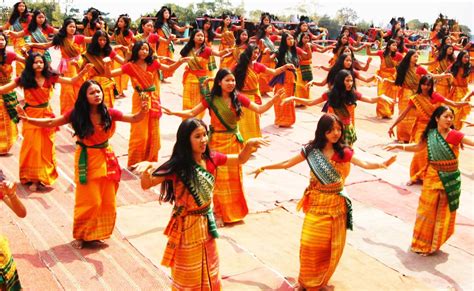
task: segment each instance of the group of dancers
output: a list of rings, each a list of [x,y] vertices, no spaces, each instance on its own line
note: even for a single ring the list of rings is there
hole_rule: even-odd
[[[452,235],[460,195],[459,148],[463,145],[474,146],[474,140],[460,132],[471,106],[468,86],[473,76],[470,42],[466,44],[444,19],[436,20],[429,39],[419,40],[414,45],[425,43],[433,47],[428,69],[418,63],[418,50],[405,48],[408,34],[399,22],[394,22],[391,31],[381,33],[388,39],[384,42],[362,43],[344,27],[334,44],[321,45],[326,32],[314,35],[303,20],[294,31],[280,30],[272,25],[269,14],[263,14],[255,37],[244,29],[244,20],[238,25],[232,24],[229,15],[223,15],[220,26],[214,32],[211,18],[204,18],[200,27],[179,26],[172,18],[169,7],[162,7],[155,18],[143,17],[138,35],[132,32],[128,15],[120,15],[113,30],[107,31],[98,11],[91,7],[81,25],[69,17],[58,30],[49,25],[44,13],[37,10],[29,12],[25,2],[17,2],[0,36],[0,155],[7,155],[17,140],[20,119],[23,139],[19,159],[19,181],[32,192],[41,191],[53,184],[58,177],[55,154],[55,134],[59,126],[70,124],[75,145],[75,202],[72,246],[80,249],[109,238],[113,232],[116,216],[115,196],[119,185],[121,169],[109,141],[115,131],[117,121],[131,123],[127,167],[140,175],[143,190],[161,184],[160,201],[174,203],[173,211],[165,233],[169,238],[161,264],[172,268],[173,289],[221,289],[216,239],[219,227],[244,220],[248,211],[242,180],[242,166],[261,146],[271,146],[260,130],[260,115],[273,107],[276,127],[297,127],[295,106],[325,104],[312,141],[304,145],[299,153],[284,161],[258,167],[253,173],[256,177],[265,170],[286,169],[306,160],[311,170],[309,184],[297,207],[306,213],[301,238],[298,289],[317,290],[326,286],[335,270],[344,248],[347,228],[352,229],[352,206],[343,185],[352,164],[367,169],[387,168],[396,160],[395,155],[379,163],[365,160],[354,153],[352,147],[357,141],[355,126],[357,101],[375,103],[378,118],[392,118],[397,103],[399,115],[387,132],[399,142],[385,146],[387,150],[397,149],[415,152],[410,168],[410,183],[423,182],[411,250],[422,255],[431,255]],[[182,111],[172,110],[160,102],[160,85],[184,64]],[[182,117],[171,156],[168,161],[157,163],[160,144],[160,120],[163,114]],[[0,287],[19,288],[20,283],[4,237],[0,241]],[[1,175],[0,198],[22,218],[27,214],[16,194],[16,185]],[[320,68],[328,71],[327,77],[319,82],[313,79],[313,58],[330,50],[334,53],[328,65]],[[354,57],[354,52],[364,48],[368,55],[380,57],[381,67],[374,76],[365,76],[359,71],[367,71],[371,58],[365,64]],[[131,114],[124,113],[114,108],[114,100],[124,97],[130,80],[133,88]],[[356,90],[356,79],[378,83],[376,96],[365,96]],[[50,105],[56,82],[61,84],[60,113],[55,115]],[[61,56],[57,70],[51,70],[50,47],[60,48]],[[328,86],[328,91],[315,99],[310,96],[311,85]],[[175,44],[178,40],[185,43],[177,60],[174,56]],[[189,37],[181,40],[173,33],[192,28]],[[209,128],[201,119],[207,108],[210,116]],[[15,88],[22,89],[23,100],[18,100]],[[218,49],[212,44],[218,37],[220,41]],[[10,39],[15,50],[6,49]],[[216,57],[220,58],[218,71]],[[382,48],[374,53],[373,47]]]

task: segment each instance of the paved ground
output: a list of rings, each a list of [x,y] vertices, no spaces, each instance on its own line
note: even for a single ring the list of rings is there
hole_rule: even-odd
[[[168,221],[171,209],[170,205],[160,205],[152,191],[142,191],[136,176],[124,170],[118,196],[118,217],[113,237],[101,248],[78,250],[71,248],[74,193],[73,174],[73,157],[74,143],[70,133],[64,126],[56,137],[58,165],[60,176],[56,184],[47,193],[32,193],[20,186],[19,194],[29,211],[26,219],[18,219],[2,205],[0,209],[1,232],[9,238],[24,287],[30,290],[81,289],[170,289],[169,270],[159,265],[166,240],[162,233]],[[397,162],[388,170],[366,171],[354,166],[346,185],[354,205],[355,228],[348,235],[346,247],[340,263],[330,283],[336,290],[473,290],[474,220],[473,206],[474,166],[474,151],[467,147],[461,154],[463,192],[454,235],[436,255],[428,257],[417,256],[408,251],[410,243],[420,186],[405,187],[411,155],[407,153],[399,153]],[[287,171],[266,171],[256,180],[247,175],[244,182],[250,213],[243,223],[219,229],[221,237],[218,241],[224,290],[291,290],[298,277],[299,238],[303,219],[302,213],[296,213],[295,206],[308,182],[309,168],[303,163]],[[316,124],[321,112],[321,107],[297,109],[297,124],[291,129],[274,129],[272,109],[262,116],[262,127],[265,135],[271,136],[272,145],[259,151],[245,166],[244,170],[248,171],[262,164],[283,159],[296,153],[304,143],[313,138]],[[375,120],[375,105],[358,104],[356,115],[358,139],[356,146],[356,153],[375,160],[390,156],[380,148],[390,141],[386,133],[392,120]],[[164,161],[171,153],[179,118],[165,116],[160,120],[162,147],[159,160]],[[181,108],[182,68],[161,89],[162,102],[171,108]],[[126,165],[129,125],[120,124],[112,143],[122,165]],[[20,141],[14,147],[11,155],[0,158],[2,168],[10,178],[17,179]],[[125,112],[131,111],[131,98],[117,100],[117,107]],[[314,64],[326,64],[329,55],[315,54]],[[369,96],[375,96],[375,87],[360,86],[360,90]],[[312,96],[320,94],[325,89],[313,87]],[[58,113],[58,92],[52,101]],[[326,75],[317,71],[315,79],[320,80]],[[379,63],[377,59],[369,71],[374,72]],[[471,127],[464,132],[471,135],[474,131]]]

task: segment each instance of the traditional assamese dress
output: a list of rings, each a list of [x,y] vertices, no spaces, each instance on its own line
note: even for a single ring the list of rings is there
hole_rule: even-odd
[[[377,96],[385,95],[395,100],[397,96],[397,89],[394,88],[393,82],[395,81],[396,73],[396,67],[401,60],[403,59],[403,55],[397,52],[393,58],[390,53],[386,56],[384,56],[384,51],[380,50],[376,53],[380,58],[381,61],[380,68],[377,72],[377,75],[384,79],[383,82],[378,81],[377,90]],[[388,118],[392,116],[394,112],[394,104],[389,105],[385,100],[379,99],[376,106],[376,113],[378,117]]]
[[[158,71],[161,66],[157,60],[154,60],[152,64],[148,65],[145,70],[135,63],[129,62],[122,66],[123,73],[130,76],[134,90],[132,98],[132,114],[141,111],[141,104],[143,99],[148,100],[150,110],[146,114],[142,121],[131,124],[128,154],[128,165],[129,167],[139,162],[145,161],[156,162],[158,159],[158,152],[161,146],[160,141],[160,134],[159,119],[162,115],[160,103],[160,84]]]
[[[0,235],[0,286],[4,288],[9,291],[18,291],[22,289],[17,271],[16,265],[12,255],[9,246],[8,241],[5,236]],[[2,193],[0,193],[0,201],[2,197]]]
[[[82,58],[81,55],[85,47],[84,44],[84,39],[85,39],[83,35],[74,35],[72,40],[65,38],[63,43],[60,47],[61,55],[61,59],[59,64],[58,71],[61,75],[71,78],[77,76],[80,67],[82,62]],[[73,108],[80,88],[81,82],[76,83],[78,84],[61,84],[60,103],[60,109],[62,115]]]
[[[297,81],[295,93],[295,96],[298,97],[307,99],[310,98],[310,90],[306,86],[307,83],[313,80],[312,67],[312,50],[311,46],[306,46],[304,49],[307,54],[307,57],[299,56],[299,62],[300,66],[298,67],[296,72],[297,74]]]
[[[56,160],[54,143],[56,128],[41,128],[27,122],[22,125],[22,134],[24,138],[21,146],[19,164],[19,175],[21,183],[34,182],[38,181],[45,185],[52,185],[58,176],[56,169]],[[24,110],[29,117],[36,118],[55,117],[49,102],[54,92],[53,87],[58,80],[58,76],[53,76],[44,81],[43,85],[40,87],[24,89],[24,95],[25,103]],[[16,78],[15,81],[20,86],[20,78]]]
[[[273,42],[279,37],[273,34],[272,36],[262,38],[259,42],[259,47],[261,52],[261,56],[259,62],[269,68],[274,69],[277,63],[275,58],[269,57],[273,54],[276,54],[278,51]],[[259,77],[259,88],[261,93],[264,94],[272,91],[272,87],[269,84],[273,76],[270,74],[261,74]],[[262,53],[267,48],[270,50],[266,53]]]
[[[343,134],[346,144],[353,145],[357,139],[355,128],[355,112],[356,104],[344,104],[339,108],[334,108],[328,104],[328,113],[332,113],[338,116],[343,124],[344,125]],[[322,97],[324,101],[328,101],[329,96],[327,92],[323,93]],[[356,91],[356,100],[360,100],[362,94]]]
[[[169,57],[167,58],[173,59],[175,48],[174,50],[174,46],[173,41],[168,42],[170,43],[160,42],[158,43],[158,47],[156,52],[158,56]],[[156,34],[160,37],[166,39],[170,39],[171,37],[172,31],[168,24],[169,23],[163,23],[162,27],[157,29]],[[173,75],[173,71],[162,71],[162,79],[170,77]],[[174,62],[167,60],[163,60],[165,64],[171,65]]]
[[[220,167],[216,177],[216,183],[214,191],[214,211],[224,222],[229,223],[240,221],[248,214],[248,208],[243,189],[243,182],[242,169],[241,165],[226,165]],[[238,154],[243,147],[244,140],[240,133],[238,126],[238,118],[234,109],[229,107],[222,97],[216,96],[211,101],[209,95],[201,101],[204,106],[209,109],[211,119],[210,126],[210,139],[209,146],[212,150],[227,154]],[[239,94],[237,97],[244,108],[248,107],[251,101],[243,95]]]
[[[411,250],[415,252],[429,254],[437,251],[449,238],[453,234],[455,225],[456,211],[459,205],[459,200],[461,192],[461,176],[458,166],[458,157],[460,144],[465,134],[455,130],[451,130],[445,139],[436,129],[429,130],[427,141],[427,148],[429,160],[429,165],[423,183],[421,195],[419,201],[413,235]]]
[[[19,121],[15,107],[19,104],[17,98],[16,91],[1,95],[0,101],[0,154],[7,154],[17,139],[18,133],[17,124]],[[0,65],[0,85],[4,85],[10,82],[13,72],[12,63],[16,58],[16,54],[12,52],[6,52],[6,57]]]
[[[113,61],[117,54],[113,49],[108,56],[100,55],[93,55],[87,52],[83,54],[84,64],[90,63],[94,65],[93,69],[87,74],[87,79],[93,80],[99,83],[103,91],[103,95],[105,105],[109,108],[113,108],[114,106],[115,96],[114,92],[115,84],[114,80],[105,76],[105,64],[102,58],[110,57]]]
[[[263,64],[256,62],[248,66],[246,77],[244,81],[244,85],[240,91],[242,93],[248,98],[252,101],[258,104],[262,104],[260,91],[259,90],[259,76],[266,71],[266,67]],[[250,138],[261,137],[260,120],[260,115],[257,113],[246,108],[242,108],[243,113],[239,121],[239,129],[245,141]]]
[[[211,152],[212,161],[206,159],[206,169],[197,164],[193,166],[197,177],[196,181],[188,181],[183,174],[170,174],[165,178],[172,180],[175,198],[172,216],[164,232],[169,238],[161,264],[172,269],[173,290],[221,290],[221,285],[219,271],[219,258],[215,238],[218,238],[217,228],[212,210],[212,200],[216,171],[216,167],[226,163],[227,156],[216,152]]]
[[[6,30],[10,28],[10,26],[12,30],[16,32],[24,31],[28,26],[31,20],[32,16],[33,15],[29,14],[25,21],[20,21],[20,17],[18,17],[11,26],[8,20],[3,27],[4,30]],[[14,51],[15,53],[21,55],[22,53],[22,49],[28,40],[29,43],[29,36],[25,36],[23,37],[15,37],[11,38],[12,44],[13,42]],[[20,62],[16,62],[16,66],[15,72],[17,77],[20,76],[24,68],[24,63]]]
[[[435,84],[435,91],[439,93],[443,96],[449,97],[451,88],[452,82],[453,82],[451,78],[442,78],[444,79],[437,80]],[[441,74],[446,73],[448,69],[451,65],[451,61],[450,63],[446,58],[440,61],[437,61],[437,66],[435,70],[436,75],[437,74]]]
[[[35,31],[29,31],[28,27],[24,29],[24,31],[25,35],[29,35],[31,36],[30,41],[33,43],[46,43],[49,41],[48,38],[49,35],[54,33],[54,29],[52,26],[48,25],[47,26],[44,30],[42,27],[38,26]],[[50,54],[48,50],[36,48],[31,49],[35,52],[38,52],[44,55],[49,64],[51,64],[52,59]]]
[[[296,87],[297,79],[296,71],[290,70],[285,70],[284,72],[276,76],[270,81],[270,85],[274,87],[275,94],[279,89],[284,88],[285,90],[285,96],[281,97],[284,98],[294,96]],[[285,104],[279,103],[274,104],[275,119],[274,124],[278,126],[288,127],[294,124],[296,121],[295,102],[292,101]],[[284,57],[285,59],[282,65],[289,64],[293,63],[290,50],[288,50]],[[296,50],[298,55],[303,54],[303,50],[297,47]],[[296,68],[298,64],[294,64]]]
[[[423,75],[428,74],[427,70],[420,66],[415,67],[410,67],[406,73],[404,82],[399,90],[398,97],[398,108],[399,112],[403,112],[407,106],[411,96],[415,95],[418,87],[419,81]],[[397,139],[402,142],[410,142],[411,135],[416,117],[414,112],[409,112],[401,122],[397,126]]]
[[[463,77],[464,73],[464,69],[460,68],[457,75],[455,76],[451,87],[451,91],[449,97],[452,101],[459,102],[467,94],[469,90],[468,86],[469,76]],[[460,108],[453,108],[455,113],[454,125],[455,129],[459,130],[463,127],[463,122],[470,113],[471,109],[470,106],[464,106]]]
[[[114,34],[114,39],[117,44],[122,46],[129,47],[132,43],[134,39],[134,33],[129,29],[128,35],[124,36],[122,31],[118,34]],[[129,76],[125,74],[115,77],[114,77],[118,93],[123,93],[127,88],[129,80]],[[130,52],[127,53],[127,51],[124,47],[116,50],[117,54],[121,56],[125,60],[129,59]],[[119,68],[123,65],[115,61],[113,64],[113,69]]]
[[[417,94],[411,97],[409,103],[415,105],[416,117],[415,124],[413,130],[412,137],[410,142],[418,143],[422,140],[422,135],[435,109],[445,101],[444,97],[435,91],[430,98],[421,94]],[[410,165],[410,180],[413,181],[423,180],[428,166],[428,158],[426,148],[418,152],[415,152]]]
[[[208,83],[205,87],[204,82],[209,76],[209,71],[208,64],[213,50],[207,46],[197,51],[191,50],[187,57],[191,57],[191,60],[188,61],[183,74],[183,110],[193,109],[197,104],[201,103],[201,100],[210,92]],[[202,119],[204,112],[195,117]]]
[[[105,131],[102,125],[98,124],[94,124],[94,133],[90,136],[76,141],[77,146],[75,153],[75,184],[76,182],[74,212],[73,235],[74,239],[80,239],[85,241],[100,240],[109,238],[113,231],[115,225],[116,215],[116,201],[115,199],[119,184],[121,174],[121,170],[116,157],[109,142],[115,131],[115,121],[121,118],[122,113],[114,109],[110,108],[108,110],[113,122],[109,130]],[[71,110],[65,116],[69,120],[72,112]]]
[[[219,51],[222,51],[226,49],[234,47],[235,43],[235,39],[234,32],[236,30],[236,26],[232,25],[230,29],[226,26],[222,32],[221,26],[216,29],[216,33],[222,34],[221,35],[221,42],[219,47]],[[221,58],[220,63],[220,67],[221,69],[225,68],[229,69],[233,68],[232,67],[233,58],[232,55],[224,58]]]
[[[307,150],[303,148],[301,154],[306,158],[311,170],[310,184],[306,189],[303,197],[298,204],[297,210],[303,209],[305,216],[302,230],[300,246],[300,268],[298,280],[301,286],[309,290],[317,290],[327,284],[333,274],[342,255],[346,238],[346,228],[352,230],[352,209],[351,202],[344,189],[344,182],[350,171],[350,162],[352,158],[353,152],[350,148],[345,148],[342,159],[336,152],[330,160],[318,149]]]

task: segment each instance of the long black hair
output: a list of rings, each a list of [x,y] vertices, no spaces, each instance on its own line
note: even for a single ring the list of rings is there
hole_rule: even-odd
[[[173,25],[175,24],[173,20],[171,20],[171,14],[172,16],[171,9],[171,8],[166,6],[162,6],[155,16],[156,18],[156,20],[154,24],[154,28],[156,29],[160,29],[163,25],[165,21],[164,16],[164,12],[167,10],[169,13],[169,17],[167,21],[169,23],[167,23],[170,29],[172,29]]]
[[[139,52],[141,49],[143,45],[147,45],[149,47],[149,51],[148,55],[144,60],[146,64],[150,65],[152,64],[154,60],[153,55],[153,51],[148,42],[144,41],[136,41],[132,48],[132,52],[129,61],[132,62],[137,62],[135,61],[139,60]]]
[[[449,110],[451,111],[453,115],[455,115],[454,110],[450,107],[446,105],[442,105],[438,107],[437,107],[432,114],[428,123],[422,135],[422,140],[426,140],[428,136],[429,131],[433,129],[437,129],[438,125],[438,121],[435,119],[439,119],[441,115],[445,112]],[[451,125],[450,129],[454,129],[454,125]]]
[[[243,44],[240,38],[240,37],[244,32],[248,34],[246,35],[249,36],[249,34],[247,30],[245,29],[241,29],[236,32],[236,45],[239,46]],[[249,44],[249,41],[250,37],[248,37],[246,41],[246,44]]]
[[[337,39],[336,45],[333,49],[333,54],[338,54],[341,50],[342,47],[348,44],[349,44],[349,37],[344,35],[340,35]],[[346,43],[341,42],[343,41],[341,40],[345,37],[347,41]]]
[[[270,26],[272,25],[270,24],[264,24],[260,26],[258,30],[256,35],[257,39],[258,40],[262,39],[266,37],[266,29]]]
[[[187,44],[181,49],[180,54],[183,57],[187,57],[188,55],[195,46],[195,42],[194,40],[195,36],[198,32],[205,33],[200,29],[196,29],[192,31]],[[197,55],[204,50],[205,46],[205,40],[198,51]]]
[[[232,73],[230,70],[226,69],[219,69],[215,77],[213,86],[210,94],[211,96],[211,100],[217,96],[222,96],[222,90],[221,85],[218,84],[228,75],[231,75]],[[242,114],[242,105],[238,99],[236,89],[235,91],[235,87],[233,91],[229,93],[229,96],[231,100],[231,104],[239,118]]]
[[[35,10],[34,9],[32,18],[28,26],[28,31],[32,33],[38,28],[37,20],[36,20],[39,15],[42,14],[45,16],[45,20],[43,24],[41,26],[42,29],[47,29],[48,25],[48,19],[46,18],[46,14],[40,10]]]
[[[287,42],[287,38],[291,36],[292,38],[292,36],[286,33],[283,33],[282,36],[279,49],[278,51],[277,58],[278,62],[277,63],[276,68],[280,67],[286,64],[286,55],[289,50],[291,54],[291,58],[290,62],[296,67],[299,67],[299,60],[297,54],[296,45],[296,41],[295,43],[292,47],[288,47]]]
[[[138,32],[140,33],[144,33],[143,26],[149,23],[149,22],[154,23],[152,19],[148,18],[142,18],[140,22],[140,24],[138,28]],[[149,17],[151,17],[150,15]]]
[[[15,3],[13,7],[12,12],[9,18],[8,23],[11,25],[13,25],[18,18],[20,23],[24,23],[28,21],[29,14],[26,2],[22,1]],[[25,6],[25,10],[22,14],[18,11],[18,7],[22,2]]]
[[[346,70],[349,71],[355,81],[354,63],[354,59],[351,55],[344,53],[340,55],[339,56],[335,63],[328,73],[326,80],[329,85],[334,85],[337,74],[342,70]],[[345,60],[348,56],[352,58],[352,63],[350,68],[345,68],[344,65]]]
[[[210,24],[210,28],[206,31],[207,33],[207,37],[209,42],[213,42],[213,41],[215,37],[215,33],[213,29],[212,21],[207,17],[205,17],[202,23],[202,31],[205,32],[204,28],[204,24]]]
[[[236,88],[237,90],[241,90],[244,86],[248,68],[249,64],[250,66],[252,61],[252,56],[255,50],[260,50],[257,46],[253,44],[249,44],[242,54],[240,56],[237,64],[235,68],[234,69],[233,73],[236,79]]]
[[[451,72],[454,77],[456,77],[458,73],[460,68],[462,67],[464,70],[462,77],[464,78],[468,77],[471,71],[471,65],[469,60],[466,64],[461,63],[463,58],[466,54],[469,55],[469,52],[466,50],[462,50],[457,56],[456,60],[453,64],[451,68]]]
[[[416,51],[412,49],[410,49],[396,68],[397,72],[396,76],[395,85],[400,86],[404,83],[406,75],[407,74],[410,67],[411,61],[412,56],[416,53]]]
[[[445,59],[449,60],[448,61],[453,63],[455,61],[454,54],[454,47],[451,45],[444,45],[441,50],[437,58],[437,61],[441,61]],[[453,52],[449,55],[448,56],[447,52],[449,48],[453,48]]]
[[[334,127],[336,123],[340,126],[342,132],[343,132],[344,126],[342,122],[336,114],[327,114],[322,115],[318,122],[316,130],[314,139],[310,141],[304,145],[305,150],[308,154],[312,149],[318,149],[322,151],[326,145],[328,141],[326,137],[326,133],[330,132]],[[344,150],[347,146],[345,143],[343,133],[340,138],[337,142],[333,144],[334,151],[338,154],[341,159],[344,157]]]
[[[225,32],[224,31],[225,21],[224,21],[226,17],[230,18],[230,15],[226,13],[223,13],[221,17],[222,20],[220,25],[219,26],[221,29],[221,33]],[[229,31],[231,30],[232,26],[232,22],[231,22],[228,27]]]
[[[0,32],[0,36],[4,36],[3,37],[5,41],[5,47],[1,48],[0,49],[0,65],[6,64],[5,63],[7,56],[7,52],[6,48],[8,44],[8,37],[3,33],[5,32]]]
[[[304,32],[301,30],[301,26],[304,24],[306,24],[308,23],[304,21],[300,21],[299,24],[298,24],[294,34],[293,33],[295,40],[299,41],[300,34]],[[308,26],[308,31],[304,31],[307,32],[309,31],[309,27]]]
[[[123,32],[122,33],[124,37],[128,36],[130,32],[130,26],[131,20],[128,14],[121,14],[117,19],[117,21],[114,27],[114,33],[115,35],[119,35],[122,30],[118,26],[118,22],[121,18],[124,21],[125,25],[123,28]]]
[[[37,52],[31,52],[27,58],[25,63],[25,67],[20,77],[19,85],[25,89],[36,88],[38,87],[35,77],[35,72],[33,68],[34,61],[36,57],[41,57],[44,63],[43,69],[41,73],[44,78],[48,79],[55,75],[51,70],[49,64],[50,63],[46,60],[45,56]]]
[[[93,80],[86,80],[81,86],[78,93],[78,96],[74,105],[70,118],[71,123],[74,130],[74,135],[78,137],[79,139],[83,139],[94,134],[94,126],[90,117],[90,106],[87,95],[87,91],[91,85],[97,85],[100,89],[103,96],[103,90],[99,83]],[[101,124],[104,130],[107,131],[111,128],[112,124],[112,119],[105,104],[104,105],[104,100],[102,97],[102,102],[98,106],[97,110],[100,115],[101,119]]]
[[[430,85],[430,88],[428,94],[430,97],[430,99],[434,91],[434,80],[432,76],[427,74],[428,75],[423,75],[420,79],[416,93],[419,94],[423,93],[422,92],[421,85]]]
[[[354,82],[352,88],[348,91],[346,88],[344,81],[347,76],[354,78],[349,70],[342,69],[337,73],[335,77],[333,86],[328,93],[328,102],[331,107],[336,108],[340,108],[345,105],[356,105],[357,98],[354,83],[355,85],[355,80],[353,79]]]
[[[387,57],[389,54],[392,58],[396,56],[397,51],[392,52],[390,49],[390,46],[394,43],[396,43],[396,40],[394,39],[389,39],[386,45],[385,49],[383,53],[384,57]]]
[[[82,21],[82,23],[84,27],[84,30],[89,24],[89,28],[95,29],[98,27],[100,19],[99,20],[99,15],[100,17],[101,13],[98,9],[91,7],[86,11],[86,14]],[[91,13],[92,17],[92,18],[90,21],[87,16],[88,13]]]
[[[153,176],[165,176],[174,173],[179,177],[184,176],[186,180],[197,182],[197,178],[194,169],[195,162],[191,143],[191,136],[195,129],[199,127],[204,127],[207,135],[208,132],[206,124],[202,120],[195,118],[190,118],[182,121],[177,131],[176,140],[170,159],[153,172]],[[160,201],[173,203],[176,199],[176,195],[172,180],[166,180],[161,183],[161,193],[159,199]],[[203,154],[203,158],[210,161],[214,164],[210,154],[209,146],[206,144],[206,149]],[[195,185],[199,185],[199,183],[194,183]]]
[[[94,34],[90,43],[87,49],[87,53],[97,56],[109,56],[112,51],[112,48],[110,44],[110,40],[109,36],[106,32],[101,30],[97,30]],[[98,40],[101,36],[106,38],[106,43],[104,47],[102,49],[100,46]]]
[[[54,35],[52,42],[52,44],[56,47],[63,45],[64,41],[67,37],[67,26],[74,22],[75,25],[75,20],[72,18],[66,18],[63,22],[62,26],[57,34]],[[76,29],[76,33],[77,35],[77,31]]]

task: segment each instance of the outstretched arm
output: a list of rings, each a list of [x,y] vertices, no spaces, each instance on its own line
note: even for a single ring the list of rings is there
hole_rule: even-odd
[[[119,121],[130,123],[135,123],[141,121],[146,115],[149,109],[148,106],[148,100],[142,100],[141,106],[141,110],[138,112],[134,114],[123,114],[121,118],[117,119]]]
[[[161,106],[162,109],[164,113],[168,115],[172,115],[177,116],[183,118],[189,118],[197,116],[199,114],[205,110],[207,108],[201,103],[200,103],[191,109],[179,111],[173,111],[163,106]]]
[[[74,84],[76,83],[83,78],[86,73],[87,73],[94,67],[93,64],[89,63],[87,63],[81,71],[75,76],[71,78],[67,77],[59,76],[58,81],[59,83],[64,84]]]
[[[234,165],[243,164],[247,162],[251,155],[253,153],[263,146],[268,146],[269,142],[267,138],[252,138],[247,140],[244,147],[240,152],[239,154],[228,154],[226,164],[229,165]]]
[[[16,193],[16,184],[10,181],[2,181],[4,182],[0,182],[0,197],[4,196],[3,197],[3,200],[5,203],[18,217],[23,218],[25,217],[27,213],[25,208],[21,201],[19,199]]]
[[[281,89],[279,89],[274,95],[271,100],[270,100],[264,104],[259,105],[252,101],[249,106],[248,109],[259,114],[261,114],[265,112],[269,109],[271,108],[271,107],[274,103],[279,101],[285,94],[285,89],[283,88]]]
[[[46,128],[50,128],[60,126],[69,123],[69,120],[63,115],[57,117],[49,118],[33,118],[28,116],[23,108],[19,105],[17,105],[16,109],[19,117],[25,122],[27,122],[36,126]]]
[[[250,172],[249,174],[254,174],[256,179],[260,173],[261,173],[265,170],[276,169],[286,169],[294,166],[300,163],[305,160],[305,158],[302,153],[298,153],[298,154],[286,160],[276,163],[262,166]]]
[[[5,94],[10,92],[14,90],[17,86],[16,82],[15,81],[11,81],[11,82],[6,84],[2,86],[0,86],[0,94]]]
[[[395,155],[394,155],[382,162],[374,162],[357,157],[358,156],[354,154],[351,160],[351,163],[362,168],[367,169],[377,169],[386,168],[391,165],[395,161],[397,156]]]

